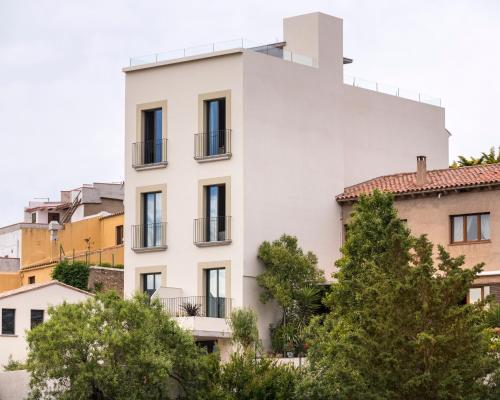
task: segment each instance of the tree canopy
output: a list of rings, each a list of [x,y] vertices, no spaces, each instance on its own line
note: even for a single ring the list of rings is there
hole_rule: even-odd
[[[458,160],[454,161],[453,162],[450,167],[453,168],[457,168],[465,166],[469,166],[487,164],[491,164],[500,163],[500,145],[498,148],[498,155],[496,152],[494,147],[490,148],[489,152],[482,152],[478,158],[472,157],[458,156]]]
[[[399,218],[391,195],[376,192],[370,197],[361,197],[349,225],[349,235],[342,249],[342,257],[337,261],[338,272],[327,301],[330,312],[321,325],[318,320],[309,327],[312,336],[309,354],[312,375],[318,377],[322,384],[311,385],[311,391],[319,398],[354,399],[472,399],[487,398],[487,390],[496,390],[485,384],[499,366],[499,360],[491,354],[489,335],[483,323],[483,304],[463,305],[463,300],[477,273],[481,271],[482,265],[477,265],[470,269],[463,269],[464,257],[452,258],[440,245],[434,261],[432,245],[425,236],[413,237],[403,221]]]
[[[88,290],[89,266],[85,263],[76,261],[71,263],[67,261],[63,261],[57,264],[52,272],[52,278],[68,285],[78,288],[82,290]]]

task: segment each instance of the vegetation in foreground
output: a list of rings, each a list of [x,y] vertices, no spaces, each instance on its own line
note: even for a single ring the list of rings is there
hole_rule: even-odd
[[[457,168],[466,166],[470,166],[487,164],[491,164],[500,163],[500,145],[498,148],[498,153],[496,153],[495,148],[491,147],[488,153],[482,152],[478,158],[472,157],[458,156],[458,160],[454,161],[450,166],[452,168]]]

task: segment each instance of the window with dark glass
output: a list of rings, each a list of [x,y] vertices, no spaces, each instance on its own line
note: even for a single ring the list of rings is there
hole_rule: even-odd
[[[31,216],[31,221],[32,223],[36,223],[37,221],[37,217],[36,213],[32,213]]]
[[[479,214],[472,214],[451,216],[451,243],[461,243],[485,241],[490,239],[490,213],[481,213]]]
[[[145,292],[151,297],[154,293],[161,285],[161,273],[148,273],[142,275],[143,281],[143,291]]]
[[[31,325],[30,323],[31,329],[32,329],[36,327],[38,325],[42,323],[43,323],[44,317],[44,310],[31,310]]]
[[[206,151],[207,156],[222,154],[226,154],[226,102],[225,98],[219,98],[205,101],[205,124],[206,136],[205,138],[206,142],[204,147]]]
[[[35,276],[29,276],[28,279],[28,284],[35,284],[35,280],[36,280]]]
[[[196,341],[197,346],[201,348],[206,350],[207,353],[214,353],[216,350],[217,346],[217,342],[214,340],[203,340],[201,341]]]
[[[48,213],[48,223],[49,223],[53,221],[59,222],[60,214],[58,213]]]
[[[205,234],[208,241],[224,241],[226,238],[226,197],[225,184],[220,185],[205,186],[205,212],[206,224],[205,228],[206,230]]]
[[[206,286],[206,313],[207,317],[224,318],[225,316],[226,296],[225,289],[225,269],[207,269],[205,278]]]
[[[160,246],[162,242],[161,206],[162,198],[162,192],[151,192],[149,193],[144,193],[142,201],[143,211],[143,241],[142,245],[145,247],[153,247]]]
[[[8,309],[4,308],[3,310],[2,308],[2,330],[1,330],[3,335],[11,335],[15,334],[15,309]]]
[[[151,164],[158,163],[162,161],[162,121],[162,108],[143,111],[144,141],[144,164]]]
[[[123,244],[123,225],[119,225],[115,227],[115,241],[116,245],[120,245]]]

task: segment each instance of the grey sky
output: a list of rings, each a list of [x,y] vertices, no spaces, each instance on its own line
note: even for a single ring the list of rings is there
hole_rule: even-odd
[[[129,57],[242,37],[264,42],[282,38],[281,18],[313,11],[322,11],[344,19],[344,54],[356,61],[345,70],[348,74],[442,97],[446,112],[447,127],[453,134],[450,141],[450,158],[459,154],[476,155],[493,145],[500,146],[500,131],[497,123],[500,101],[500,0],[429,0],[409,1],[369,0],[317,1],[313,0],[251,1],[220,0],[202,1],[130,1],[122,0],[48,1],[0,0],[0,178],[2,183],[0,201],[0,226],[21,220],[23,206],[34,197],[57,197],[59,191],[95,181],[118,181],[123,179],[123,127],[124,81],[121,68],[127,64]]]

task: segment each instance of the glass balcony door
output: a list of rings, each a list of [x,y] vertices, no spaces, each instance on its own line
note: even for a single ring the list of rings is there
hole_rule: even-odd
[[[160,163],[162,159],[162,109],[147,110],[143,112],[144,118],[144,164]]]
[[[208,156],[216,155],[225,153],[226,139],[226,120],[225,99],[218,99],[210,100],[206,102],[206,140],[207,142],[205,146]]]
[[[205,213],[206,219],[206,235],[207,241],[220,241],[225,239],[225,185],[213,185],[206,187],[206,209]]]
[[[162,193],[160,192],[143,193],[143,230],[143,242],[144,247],[156,247],[161,246],[162,238],[161,209]]]
[[[216,318],[225,318],[225,295],[226,297],[225,288],[225,269],[210,269],[206,271],[206,316]]]

